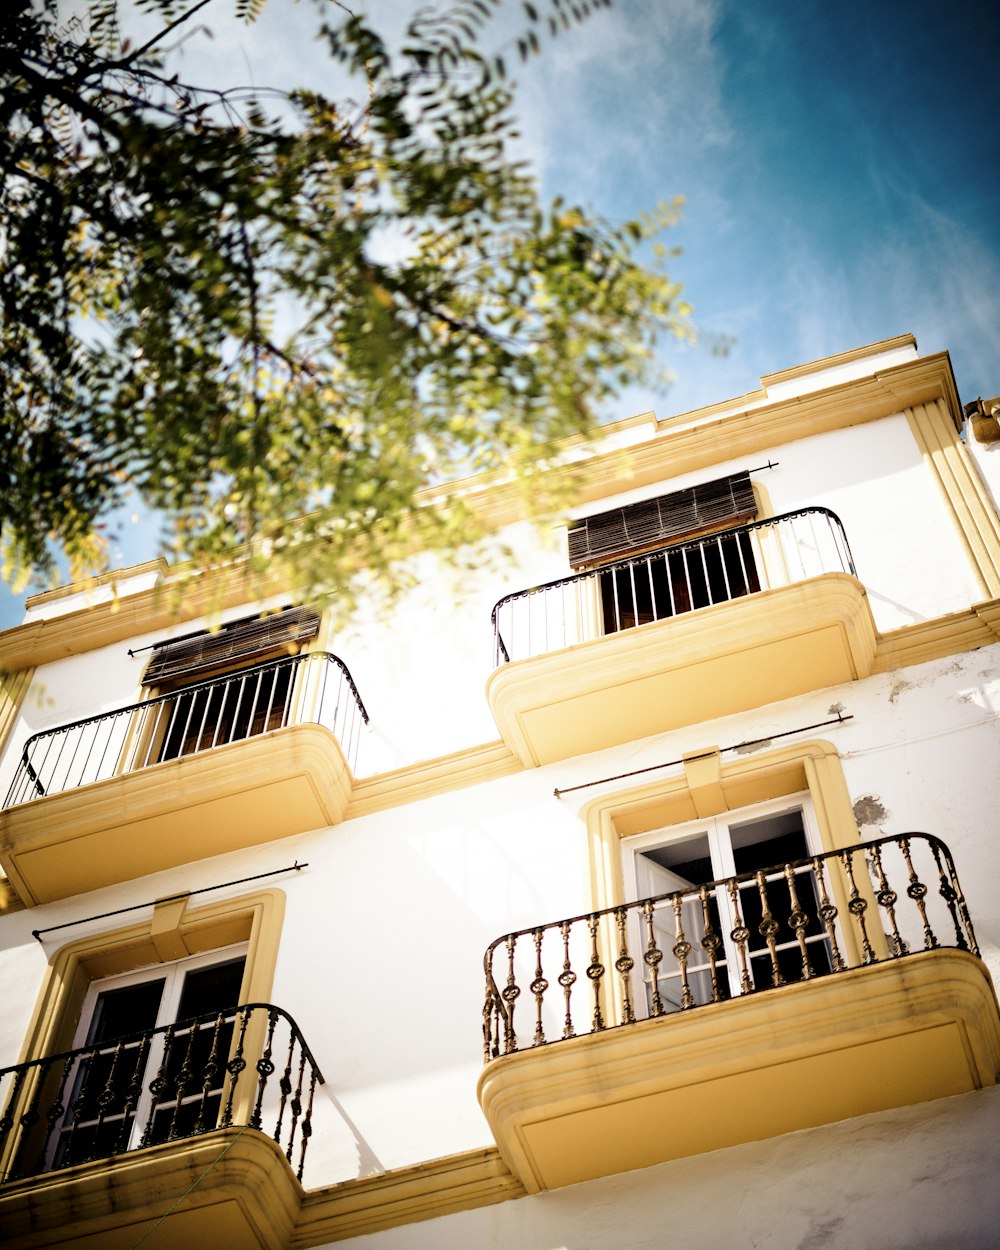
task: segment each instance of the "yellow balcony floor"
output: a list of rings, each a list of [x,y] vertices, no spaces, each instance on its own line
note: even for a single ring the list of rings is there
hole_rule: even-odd
[[[334,734],[322,727],[303,723],[16,805],[0,813],[0,864],[25,904],[50,902],[239,848],[250,846],[340,822],[350,796],[353,777]]]
[[[60,1247],[76,1250],[128,1250],[141,1240],[144,1250],[286,1250],[304,1194],[278,1146],[263,1133],[233,1128],[19,1181],[0,1187],[0,1222],[5,1250],[37,1250]]]
[[[525,766],[536,766],[725,715],[869,675],[874,661],[877,636],[864,587],[848,574],[832,573],[612,634],[498,668],[486,683],[489,702],[503,739]]]
[[[503,1158],[528,1192],[537,1192],[784,1133],[996,1084],[1000,1078],[1000,1015],[989,974],[977,957],[953,949],[932,951],[506,1055],[488,1063],[479,1081],[479,1098]]]

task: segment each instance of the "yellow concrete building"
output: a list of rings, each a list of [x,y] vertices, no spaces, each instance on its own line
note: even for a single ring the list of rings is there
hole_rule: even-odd
[[[599,445],[565,449],[570,515],[539,530],[520,517],[517,492],[501,481],[463,483],[505,553],[462,581],[428,555],[395,615],[335,626],[332,613],[279,593],[253,603],[238,576],[170,595],[171,571],[159,561],[29,599],[25,623],[0,635],[4,690],[0,768],[0,1235],[9,1247],[300,1249],[357,1243],[359,1250],[617,1250],[644,1247],[995,1247],[1000,1228],[994,1173],[1000,1160],[1000,879],[996,851],[1000,745],[1000,457],[991,400],[960,404],[947,354],[921,356],[906,335],[766,377],[748,395],[661,420],[649,412],[605,428]]]

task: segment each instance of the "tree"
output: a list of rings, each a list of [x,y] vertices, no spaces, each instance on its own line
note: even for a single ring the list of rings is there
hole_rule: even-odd
[[[137,47],[120,35],[115,0],[92,0],[81,22],[61,26],[56,0],[8,0],[0,16],[0,313],[0,439],[3,557],[7,568],[46,574],[61,551],[75,574],[101,561],[101,522],[131,489],[170,523],[170,553],[204,567],[236,557],[279,562],[304,592],[343,590],[360,566],[386,575],[412,544],[447,546],[470,535],[470,518],[458,499],[417,493],[457,475],[504,469],[525,481],[568,435],[588,434],[613,388],[651,380],[659,335],[688,333],[686,314],[654,240],[675,214],[671,206],[617,226],[558,200],[544,205],[530,172],[510,157],[514,102],[503,62],[479,48],[500,0],[470,0],[414,17],[394,55],[370,23],[333,0],[316,0],[318,28],[335,62],[365,86],[360,105],[308,91],[223,90],[182,81],[164,50],[210,1],[138,0],[163,25]],[[544,12],[526,3],[520,58],[604,0],[552,0]],[[252,20],[263,0],[234,0],[239,14]],[[394,257],[385,260],[385,237],[397,239]]]

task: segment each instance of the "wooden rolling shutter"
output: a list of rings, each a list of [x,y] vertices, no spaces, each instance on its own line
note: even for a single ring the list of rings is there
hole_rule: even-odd
[[[748,470],[738,474],[704,483],[691,488],[582,519],[569,529],[569,559],[573,567],[642,549],[648,549],[727,522],[735,524],[756,517],[756,506]]]
[[[276,657],[278,653],[293,650],[316,635],[319,627],[319,616],[308,608],[289,608],[265,617],[254,616],[231,622],[213,633],[207,631],[155,646],[153,655],[141,682],[144,686],[157,685],[167,681],[204,677],[221,668],[240,666]]]

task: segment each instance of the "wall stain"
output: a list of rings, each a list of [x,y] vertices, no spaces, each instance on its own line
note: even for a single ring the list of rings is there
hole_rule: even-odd
[[[895,704],[901,694],[906,690],[911,688],[911,683],[902,678],[898,678],[893,683],[889,695],[889,702]]]
[[[854,802],[853,809],[856,822],[859,828],[868,825],[881,826],[882,822],[887,820],[889,813],[877,795],[868,794],[861,797]]]

